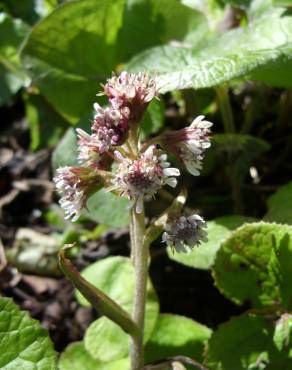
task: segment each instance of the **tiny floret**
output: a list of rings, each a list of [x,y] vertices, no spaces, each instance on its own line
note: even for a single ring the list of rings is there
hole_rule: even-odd
[[[157,95],[157,91],[155,79],[151,78],[145,73],[141,73],[135,74],[124,71],[118,76],[115,75],[109,79],[104,87],[104,93],[107,95],[112,106],[116,109],[122,110],[127,109],[130,114],[131,121],[138,122],[140,119],[150,101]]]
[[[173,251],[182,252],[186,253],[188,250],[188,248],[191,249],[198,245],[203,241],[207,241],[206,222],[198,215],[195,214],[190,216],[181,216],[177,218],[173,219],[165,225],[165,231],[162,236],[162,241],[172,248]]]
[[[169,131],[161,135],[161,143],[162,147],[176,155],[184,164],[189,172],[194,176],[198,176],[202,167],[202,162],[205,150],[210,146],[210,128],[212,123],[204,120],[204,116],[200,115],[190,124],[192,125],[176,131]]]
[[[91,128],[93,133],[95,134],[99,142],[99,152],[103,153],[109,150],[114,146],[121,145],[124,141],[126,137],[128,129],[128,115],[124,112],[123,114],[118,110],[111,107],[104,108],[100,107],[96,102],[94,105],[95,113],[94,120]]]
[[[93,176],[93,172],[85,168],[79,167],[81,168],[65,166],[57,169],[57,175],[53,180],[55,184],[57,190],[61,196],[59,203],[64,210],[66,215],[65,219],[72,219],[72,221],[76,221],[80,216],[81,212],[84,208],[89,195],[93,185],[96,185],[98,181],[96,177],[97,176]]]
[[[135,205],[137,213],[141,213],[143,209],[143,200],[149,201],[154,196],[163,185],[167,184],[172,187],[177,186],[177,181],[176,177],[180,175],[179,169],[169,167],[170,163],[167,162],[167,156],[156,149],[155,145],[152,145],[135,160],[131,160],[122,157],[120,153],[116,153],[117,159],[121,162],[113,179],[113,185],[109,190],[117,190],[121,195],[126,196],[130,199],[130,207]]]
[[[79,128],[76,129],[78,140],[78,155],[77,159],[79,164],[95,168],[100,168],[101,154],[100,150],[101,144],[96,134],[90,135],[83,130]]]

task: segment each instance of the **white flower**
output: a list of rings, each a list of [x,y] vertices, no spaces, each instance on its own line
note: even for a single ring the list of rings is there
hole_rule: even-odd
[[[165,227],[165,231],[162,236],[162,241],[166,243],[170,247],[178,252],[187,252],[189,247],[191,249],[198,245],[203,241],[207,241],[207,233],[204,229],[206,225],[205,221],[198,215],[195,214],[190,216],[181,216],[168,222]]]
[[[135,205],[137,214],[142,212],[144,200],[150,200],[165,183],[174,188],[177,184],[177,180],[175,177],[180,175],[179,169],[174,168],[170,168],[167,161],[167,156],[158,152],[153,144],[137,159],[132,161],[121,156],[121,153],[115,153],[117,158],[121,162],[113,179],[113,186],[108,190],[116,190],[130,199],[130,207]]]
[[[89,194],[94,190],[96,190],[100,182],[100,177],[99,179],[98,173],[88,168],[80,167],[72,167],[66,166],[57,169],[57,175],[53,180],[55,184],[57,190],[61,196],[59,203],[64,210],[66,215],[65,219],[72,219],[72,221],[76,221],[79,217],[82,211],[85,207]]]
[[[204,120],[204,116],[200,115],[191,124],[190,126],[176,131],[170,131],[165,133],[160,136],[162,146],[167,150],[175,154],[185,165],[188,171],[193,175],[198,176],[202,167],[202,163],[204,152],[210,145],[210,128],[212,123]]]

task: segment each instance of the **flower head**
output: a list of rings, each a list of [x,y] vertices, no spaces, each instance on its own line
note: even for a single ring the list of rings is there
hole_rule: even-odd
[[[96,134],[90,135],[78,127],[76,130],[78,138],[78,143],[77,141],[78,147],[78,162],[82,165],[99,168],[101,158],[101,154],[100,148],[101,144]]]
[[[151,78],[145,73],[141,73],[135,74],[124,71],[118,76],[115,75],[109,79],[104,87],[104,92],[108,97],[111,104],[114,108],[122,110],[127,109],[130,113],[130,120],[137,123],[141,118],[149,102],[156,96],[157,92],[155,80]]]
[[[128,116],[126,110],[121,111],[111,107],[103,108],[96,103],[95,102],[94,107],[96,114],[95,113],[93,124],[91,128],[97,139],[99,143],[99,152],[102,153],[107,151],[114,146],[121,145],[124,141],[126,137],[128,130]]]
[[[195,214],[190,216],[181,216],[177,218],[171,220],[166,224],[165,229],[166,230],[163,234],[162,239],[165,243],[178,252],[187,252],[187,246],[191,249],[195,246],[200,244],[202,240],[203,241],[207,241],[207,233],[205,229],[206,225],[205,221],[198,215]]]
[[[65,166],[57,169],[57,176],[53,179],[57,190],[60,194],[61,198],[59,202],[61,206],[64,210],[66,215],[65,219],[72,219],[72,221],[76,221],[79,217],[83,208],[85,208],[87,200],[93,188],[98,186],[98,178],[96,174],[90,169]]]
[[[143,210],[143,200],[150,200],[165,183],[175,188],[177,181],[175,177],[180,175],[179,169],[169,167],[166,154],[162,154],[152,145],[135,160],[131,160],[121,157],[120,153],[116,153],[116,155],[121,162],[117,172],[113,179],[113,186],[109,189],[119,191],[122,195],[126,195],[131,201],[130,206],[136,205],[136,212],[139,213]]]
[[[161,135],[161,143],[162,147],[176,155],[185,165],[188,171],[193,175],[198,176],[202,167],[202,162],[205,149],[210,147],[210,128],[212,123],[204,120],[204,116],[198,116],[191,124],[190,126],[176,131],[169,131]]]

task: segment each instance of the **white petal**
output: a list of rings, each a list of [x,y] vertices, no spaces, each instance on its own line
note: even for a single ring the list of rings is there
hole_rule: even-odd
[[[199,122],[200,122],[206,117],[203,115],[199,115],[201,116],[196,117],[191,124],[190,127],[196,127]]]
[[[166,184],[174,188],[177,186],[177,179],[172,177],[168,178],[165,180],[165,182]]]
[[[180,171],[176,168],[166,168],[164,169],[163,170],[163,174],[166,176],[180,176]]]

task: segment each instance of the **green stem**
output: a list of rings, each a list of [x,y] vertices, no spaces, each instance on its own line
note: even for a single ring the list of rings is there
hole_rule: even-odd
[[[145,225],[145,221],[144,210],[138,214],[133,207],[130,214],[131,220],[131,246],[133,251],[132,254],[134,257],[135,281],[134,307],[133,316],[133,320],[139,329],[140,336],[131,337],[131,370],[140,370],[142,367],[144,362],[143,349],[143,339],[145,315],[146,295],[148,271],[149,245],[144,243]]]
[[[222,116],[225,133],[235,133],[235,128],[233,115],[231,106],[229,98],[228,89],[225,85],[224,85],[216,87],[216,91]]]

